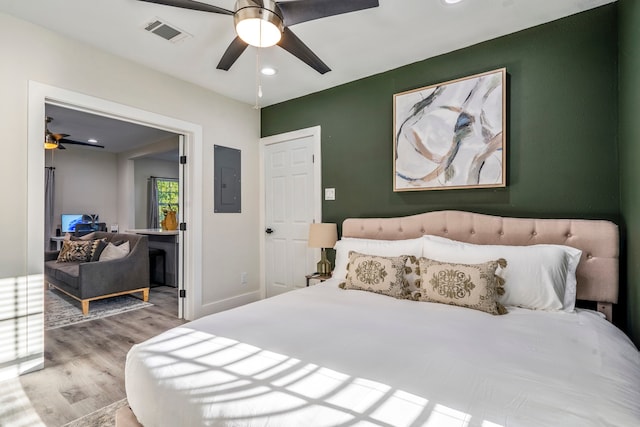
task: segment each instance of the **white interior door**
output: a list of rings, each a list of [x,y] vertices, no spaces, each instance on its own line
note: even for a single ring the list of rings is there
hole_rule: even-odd
[[[318,207],[320,203],[319,171],[319,128],[318,135],[302,133],[280,135],[280,140],[264,146],[263,158],[264,178],[264,259],[266,296],[274,296],[306,285],[305,275],[314,271],[316,251],[307,248],[309,224],[315,221],[321,221]]]

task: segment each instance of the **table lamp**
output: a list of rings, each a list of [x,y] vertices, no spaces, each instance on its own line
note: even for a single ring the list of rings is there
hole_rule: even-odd
[[[321,259],[317,264],[317,272],[322,275],[329,275],[331,272],[331,265],[326,256],[326,248],[333,248],[337,240],[337,225],[334,223],[311,223],[309,231],[308,247],[317,248],[321,248]]]

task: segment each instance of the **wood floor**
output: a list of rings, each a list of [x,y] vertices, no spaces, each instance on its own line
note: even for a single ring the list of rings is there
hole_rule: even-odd
[[[124,370],[126,354],[133,344],[141,342],[166,330],[185,322],[177,318],[177,288],[161,286],[152,288],[149,300],[153,306],[83,323],[46,331],[45,336],[45,369],[19,377],[22,388],[42,421],[48,426],[61,426],[69,422],[126,397],[124,385]]]

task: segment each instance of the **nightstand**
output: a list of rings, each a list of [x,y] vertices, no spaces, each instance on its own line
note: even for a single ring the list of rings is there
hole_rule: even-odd
[[[306,286],[308,287],[310,284],[310,280],[318,280],[322,282],[331,278],[333,276],[330,274],[325,274],[313,273],[315,274],[306,275]]]

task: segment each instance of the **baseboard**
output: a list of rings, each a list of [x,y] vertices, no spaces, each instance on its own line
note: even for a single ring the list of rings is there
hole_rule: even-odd
[[[205,304],[202,304],[200,312],[197,317],[201,317],[210,314],[212,314],[230,309],[251,303],[261,299],[261,295],[259,290],[236,296],[226,299]]]

